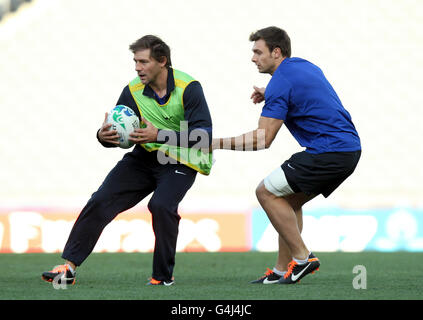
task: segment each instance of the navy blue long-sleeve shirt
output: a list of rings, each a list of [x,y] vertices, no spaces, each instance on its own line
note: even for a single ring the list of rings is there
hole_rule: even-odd
[[[155,142],[164,143],[175,144],[179,146],[186,146],[191,147],[195,146],[201,148],[208,148],[212,142],[212,122],[211,117],[201,84],[197,81],[193,81],[186,87],[183,95],[184,111],[184,118],[188,125],[187,131],[183,137],[189,137],[188,142],[181,140],[181,132],[175,132],[178,141],[168,141],[166,131],[168,130],[159,129],[158,140]],[[175,84],[172,69],[170,68],[168,73],[167,86],[167,92],[165,96],[160,99],[147,83],[142,94],[154,99],[160,104],[166,103],[175,87]],[[123,90],[116,104],[117,105],[124,105],[132,109],[141,120],[141,116],[136,103],[127,85]],[[116,147],[112,144],[104,143],[100,141],[104,147]],[[202,135],[196,135],[190,136],[191,132],[195,130]],[[202,139],[207,135],[208,139]],[[193,136],[198,136],[195,140]]]

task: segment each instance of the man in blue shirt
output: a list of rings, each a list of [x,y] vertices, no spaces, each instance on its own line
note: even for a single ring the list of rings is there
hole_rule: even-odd
[[[272,172],[260,183],[256,190],[256,194],[259,201],[279,235],[279,249],[277,262],[273,270],[269,269],[262,277],[252,283],[270,284],[274,283],[287,284],[295,283],[308,274],[318,270],[320,262],[306,246],[301,236],[302,224],[302,205],[320,194],[327,198],[355,169],[361,154],[360,139],[348,112],[343,106],[338,96],[319,68],[306,60],[298,58],[291,58],[291,49],[290,38],[284,30],[276,27],[268,27],[251,34],[249,40],[254,42],[252,60],[257,66],[259,73],[271,73],[272,77],[266,88],[255,88],[251,97],[254,103],[265,102],[258,124],[257,129],[237,137],[213,139],[213,149],[248,150],[260,150],[270,146],[281,126],[285,124],[295,139],[305,150],[295,154]]]

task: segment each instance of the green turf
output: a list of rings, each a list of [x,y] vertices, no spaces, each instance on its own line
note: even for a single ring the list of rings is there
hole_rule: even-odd
[[[176,279],[175,285],[171,287],[154,286],[146,286],[147,278],[151,275],[152,253],[102,253],[92,254],[78,270],[76,285],[60,290],[54,289],[52,285],[41,280],[41,273],[62,262],[58,254],[0,254],[0,300],[53,299],[57,300],[66,299],[121,299],[130,300],[134,299],[153,300],[219,300],[330,299],[366,300],[371,299],[422,299],[423,273],[423,253],[398,252],[394,253],[316,253],[321,262],[321,268],[316,274],[307,276],[297,285],[249,285],[249,281],[257,278],[264,272],[266,267],[273,267],[276,253],[246,252],[242,253],[177,253],[174,275]],[[353,289],[352,281],[357,274],[352,274],[355,265],[364,265],[367,270],[367,289]]]

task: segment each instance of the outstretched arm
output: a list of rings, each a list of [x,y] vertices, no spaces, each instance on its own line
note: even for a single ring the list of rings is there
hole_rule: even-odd
[[[259,118],[258,127],[257,129],[243,134],[239,136],[226,138],[221,138],[213,139],[212,148],[215,149],[240,150],[241,151],[251,151],[262,150],[270,147],[277,133],[283,124],[283,120],[273,118],[263,117],[263,116]]]

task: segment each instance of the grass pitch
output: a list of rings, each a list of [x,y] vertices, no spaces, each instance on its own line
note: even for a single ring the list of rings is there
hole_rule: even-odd
[[[59,254],[0,254],[0,300],[7,300],[232,300],[413,300],[421,300],[423,296],[422,290],[423,282],[423,253],[398,252],[394,253],[367,252],[361,253],[315,253],[321,261],[320,270],[314,274],[306,276],[298,285],[260,285],[248,283],[263,274],[266,267],[273,267],[277,253],[243,252],[239,253],[176,253],[175,285],[170,287],[145,285],[151,273],[152,253],[93,253],[77,271],[76,284],[65,289],[54,289],[52,285],[41,280],[41,273],[63,262]],[[366,268],[367,282],[366,289],[354,289],[353,280],[358,274],[352,272],[355,265],[361,265]]]

